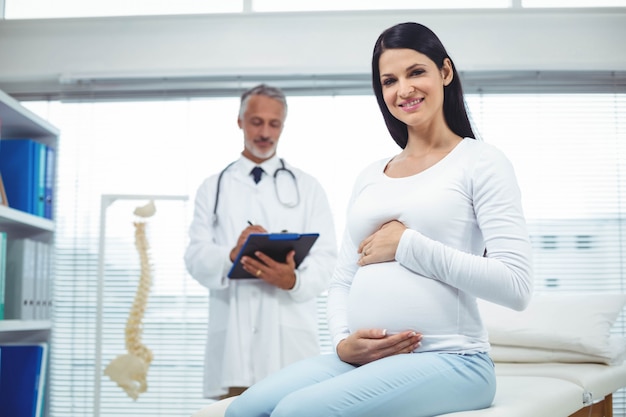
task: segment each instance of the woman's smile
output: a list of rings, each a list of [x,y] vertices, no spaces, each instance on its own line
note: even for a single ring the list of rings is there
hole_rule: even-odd
[[[425,100],[422,98],[418,98],[416,99],[412,99],[408,101],[405,101],[399,104],[399,106],[403,111],[407,112],[411,112],[416,110],[420,107],[421,103]]]

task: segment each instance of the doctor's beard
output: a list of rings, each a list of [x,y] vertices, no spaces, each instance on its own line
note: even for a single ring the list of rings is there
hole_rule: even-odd
[[[250,142],[246,142],[245,145],[248,151],[257,158],[263,160],[269,159],[271,157],[276,153],[276,142],[268,138],[259,138]],[[257,143],[268,143],[272,146],[265,151],[263,151],[257,147]]]

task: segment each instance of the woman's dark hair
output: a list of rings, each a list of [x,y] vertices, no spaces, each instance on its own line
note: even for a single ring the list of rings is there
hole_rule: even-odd
[[[425,55],[430,59],[441,69],[446,58],[450,59],[452,65],[453,75],[452,82],[444,88],[444,98],[443,109],[445,121],[453,132],[462,137],[475,138],[466,108],[460,79],[454,64],[436,34],[426,27],[418,23],[409,22],[396,25],[385,30],[378,38],[374,48],[372,60],[372,80],[374,92],[379,106],[390,134],[399,146],[404,149],[408,139],[408,132],[406,124],[395,118],[388,109],[383,98],[379,64],[381,54],[388,49],[411,49]]]

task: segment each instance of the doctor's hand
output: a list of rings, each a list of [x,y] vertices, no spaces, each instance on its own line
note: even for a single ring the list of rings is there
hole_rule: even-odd
[[[369,264],[386,262],[394,260],[396,251],[401,237],[403,233],[407,228],[404,224],[397,220],[394,220],[384,224],[375,232],[362,241],[358,248],[358,252],[361,256],[358,263],[361,266]]]
[[[293,250],[287,254],[285,263],[278,262],[263,253],[259,251],[255,252],[256,259],[246,256],[242,257],[241,261],[244,269],[245,270],[268,283],[284,290],[289,290],[293,288],[296,282],[295,266],[295,251]]]
[[[231,250],[229,255],[231,262],[234,262],[238,253],[239,253],[245,242],[250,234],[255,233],[268,233],[262,226],[258,225],[250,225],[244,229],[241,233],[238,239],[236,246]]]
[[[400,354],[412,353],[419,345],[422,338],[422,335],[413,331],[406,331],[391,335],[387,335],[385,330],[377,329],[362,329],[353,333],[337,345],[337,353],[342,361],[355,365],[363,365],[385,357]]]

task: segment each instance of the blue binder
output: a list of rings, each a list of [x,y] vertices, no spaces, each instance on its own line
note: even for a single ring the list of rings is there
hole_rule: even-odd
[[[2,416],[21,417],[38,417],[42,415],[43,400],[47,361],[47,343],[18,345],[0,345],[0,412]]]
[[[43,215],[44,190],[41,172],[45,168],[44,164],[45,158],[41,157],[46,153],[41,151],[44,145],[30,139],[0,140],[0,169],[3,179],[9,207],[35,215]]]
[[[55,151],[52,147],[45,146],[46,153],[45,162],[45,188],[44,192],[45,196],[44,213],[44,217],[48,219],[53,219],[53,203],[54,183],[55,161]]]
[[[46,146],[40,143],[37,143],[37,151],[38,153],[36,163],[37,184],[35,193],[36,207],[34,214],[44,217],[45,207],[46,170],[46,163],[47,157]]]

